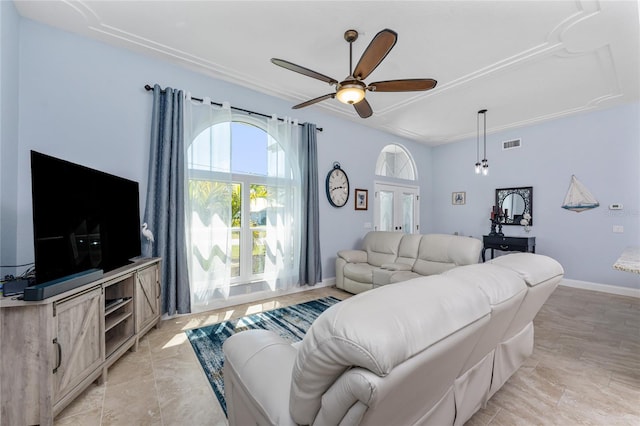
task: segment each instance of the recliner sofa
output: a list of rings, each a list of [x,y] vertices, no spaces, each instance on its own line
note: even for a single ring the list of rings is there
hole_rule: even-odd
[[[230,425],[462,425],[493,395],[522,364],[533,351],[533,318],[561,280],[564,272],[560,264],[549,257],[530,253],[517,253],[499,257],[487,263],[458,267],[438,275],[420,277],[355,295],[329,308],[316,319],[300,343],[290,344],[271,330],[248,330],[233,335],[224,344],[224,383]]]
[[[355,294],[381,286],[418,277],[442,273],[455,267],[478,263],[483,245],[481,240],[475,238],[443,234],[407,234],[383,231],[371,231],[364,237],[361,250],[339,250],[336,262],[336,287]]]

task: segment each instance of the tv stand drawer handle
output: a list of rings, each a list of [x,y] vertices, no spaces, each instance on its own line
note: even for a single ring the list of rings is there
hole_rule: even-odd
[[[503,250],[505,250],[509,248],[509,245],[500,245],[500,249]]]
[[[54,338],[52,343],[56,345],[58,350],[57,353],[58,357],[57,355],[58,360],[56,366],[53,370],[53,374],[55,374],[58,372],[57,371],[61,365],[62,357],[62,351],[60,343],[59,343],[57,338]]]

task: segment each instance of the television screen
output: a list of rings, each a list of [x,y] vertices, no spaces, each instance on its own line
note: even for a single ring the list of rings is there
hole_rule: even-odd
[[[128,264],[131,259],[141,255],[138,182],[133,181],[99,171],[40,153],[31,150],[32,194],[36,280],[38,284],[94,268],[101,269],[106,272]]]

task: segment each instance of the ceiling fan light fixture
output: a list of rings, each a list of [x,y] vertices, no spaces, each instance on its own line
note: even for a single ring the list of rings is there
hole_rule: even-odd
[[[320,96],[293,106],[293,110],[309,106],[327,99],[337,99],[342,103],[354,106],[356,112],[362,118],[369,118],[373,113],[371,106],[365,96],[366,91],[389,92],[400,92],[423,91],[434,88],[438,82],[433,79],[401,79],[381,81],[368,85],[364,81],[378,66],[384,60],[396,43],[397,39],[397,32],[386,28],[376,34],[362,54],[354,69],[353,64],[353,43],[358,37],[358,32],[352,29],[345,32],[344,39],[349,45],[349,73],[345,79],[340,82],[323,74],[285,60],[276,58],[270,59],[273,64],[286,69],[327,83],[335,87],[335,92]]]
[[[340,85],[336,94],[337,99],[341,102],[347,104],[355,104],[363,100],[365,96],[365,88],[363,84],[358,82],[348,82]]]

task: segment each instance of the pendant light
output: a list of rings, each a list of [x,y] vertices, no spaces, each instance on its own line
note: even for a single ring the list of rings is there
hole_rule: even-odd
[[[480,175],[481,171],[481,165],[479,157],[479,132],[480,134],[479,125],[479,113],[477,116],[477,134],[476,147],[477,159],[475,165],[475,173]]]
[[[489,167],[486,152],[486,115],[487,109],[483,109],[478,111],[478,119],[480,114],[484,115],[483,116],[483,137],[484,155],[483,159],[481,163],[482,174],[484,175],[488,175],[489,169]],[[479,131],[478,133],[478,139],[479,137]]]

